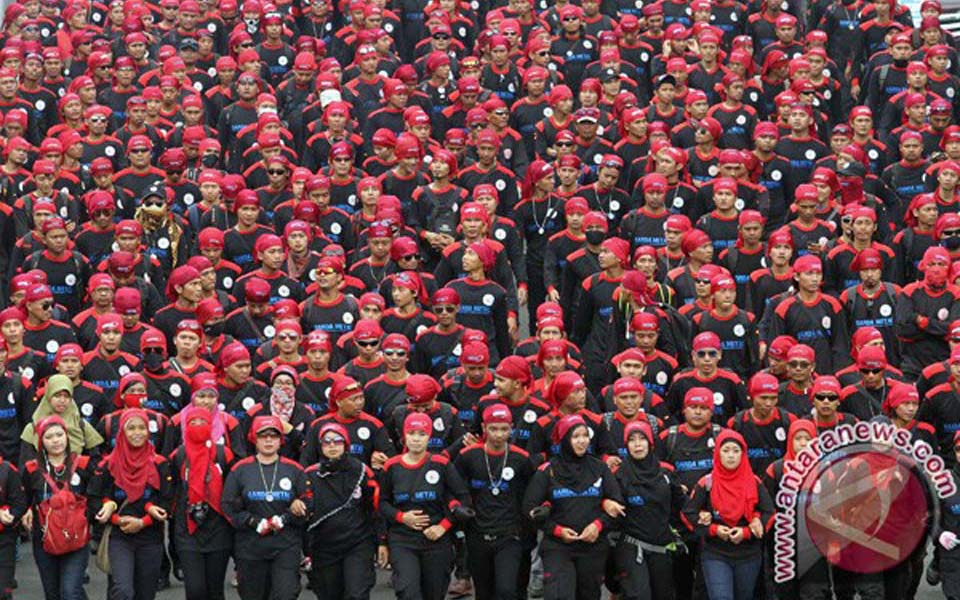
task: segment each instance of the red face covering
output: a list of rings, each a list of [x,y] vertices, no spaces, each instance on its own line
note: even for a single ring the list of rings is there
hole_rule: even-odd
[[[742,519],[748,521],[752,520],[758,500],[758,482],[751,469],[747,455],[747,446],[742,436],[733,430],[724,430],[717,437],[713,453],[712,483],[710,493],[710,500],[713,507],[728,526],[737,526]],[[741,460],[738,466],[730,471],[721,464],[720,451],[724,443],[736,442],[743,451]]]
[[[125,410],[120,419],[120,432],[117,437],[116,446],[108,458],[109,470],[117,486],[125,492],[128,502],[135,502],[142,497],[147,485],[158,491],[160,486],[160,477],[154,460],[155,452],[153,445],[149,440],[139,448],[135,448],[129,443],[125,431],[125,426],[131,419],[138,418],[142,420],[144,424],[149,424],[149,418],[144,410],[137,408]]]
[[[211,440],[211,415],[208,410],[198,407],[190,407],[183,414],[181,426],[185,428],[185,450],[187,460],[184,464],[182,476],[187,482],[189,505],[205,502],[218,513],[222,514],[221,503],[223,484],[223,477],[219,467],[215,464],[216,446]],[[188,509],[187,525],[189,534],[193,534],[197,527]],[[195,419],[202,419],[201,423],[191,424]]]

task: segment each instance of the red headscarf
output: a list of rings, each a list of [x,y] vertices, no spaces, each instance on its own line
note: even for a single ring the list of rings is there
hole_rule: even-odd
[[[131,419],[139,418],[148,426],[149,420],[147,413],[141,409],[127,409],[122,414],[120,420],[120,432],[117,436],[115,448],[108,457],[109,470],[117,486],[124,491],[129,502],[135,502],[143,496],[145,488],[149,483],[155,490],[160,488],[160,477],[154,460],[155,452],[152,442],[148,441],[139,448],[134,448],[129,442],[124,431],[125,426]]]
[[[710,492],[710,503],[728,526],[736,526],[742,518],[748,521],[752,519],[758,499],[757,479],[753,473],[747,455],[747,446],[743,437],[733,430],[723,430],[717,437],[713,453],[712,482]],[[738,444],[743,451],[741,461],[735,469],[729,470],[722,465],[720,450],[725,443],[731,441]]]
[[[790,461],[796,459],[797,454],[794,450],[793,441],[796,434],[802,431],[806,432],[811,438],[811,440],[817,438],[818,434],[815,424],[811,420],[805,419],[797,419],[790,425],[787,436],[786,451],[784,458],[784,462]]]
[[[188,504],[206,503],[217,512],[221,514],[221,501],[223,486],[223,474],[215,463],[216,447],[211,438],[211,427],[212,415],[207,409],[196,406],[188,406],[182,415],[183,420],[181,424],[185,431],[184,444],[187,460],[184,465],[184,473],[188,489]],[[188,510],[187,524],[189,533],[193,534],[197,527]],[[191,420],[203,420],[202,424],[191,424]]]

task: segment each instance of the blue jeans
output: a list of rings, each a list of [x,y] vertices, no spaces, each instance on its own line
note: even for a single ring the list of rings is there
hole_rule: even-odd
[[[701,560],[702,572],[708,595],[710,600],[751,600],[762,564],[762,556],[758,554],[747,558],[733,559],[723,557],[705,550]]]
[[[88,600],[84,588],[84,576],[87,566],[90,553],[86,547],[65,555],[56,556],[48,554],[43,550],[42,543],[35,535],[32,544],[33,553],[38,569],[46,600]]]

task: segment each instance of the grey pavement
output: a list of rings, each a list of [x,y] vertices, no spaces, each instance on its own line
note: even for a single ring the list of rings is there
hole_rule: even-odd
[[[29,544],[24,544],[21,548],[16,574],[19,586],[14,592],[14,599],[42,600],[43,595],[38,573],[32,555]],[[106,577],[98,571],[91,560],[89,570],[91,577],[90,583],[86,586],[88,598],[92,600],[102,600],[106,598]],[[387,600],[394,597],[392,590],[387,584],[389,573],[381,571],[378,574],[378,583],[372,595],[373,600]],[[157,600],[179,600],[184,598],[182,584],[173,580],[171,589],[158,593]],[[932,600],[944,598],[939,588],[931,588],[923,581],[916,598],[920,600]],[[226,597],[230,600],[238,600],[239,596],[234,588],[227,583],[226,588]],[[305,590],[300,597],[305,600],[312,600],[315,595]]]

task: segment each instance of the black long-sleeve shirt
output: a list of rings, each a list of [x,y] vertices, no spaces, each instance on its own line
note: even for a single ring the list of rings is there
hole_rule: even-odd
[[[469,531],[490,535],[517,535],[522,529],[521,500],[535,469],[526,451],[511,444],[505,452],[495,453],[486,449],[483,443],[465,447],[456,458],[454,463],[469,489],[477,516],[469,525]]]
[[[687,525],[702,541],[705,551],[732,559],[740,559],[758,555],[762,552],[763,546],[762,540],[754,537],[747,527],[751,519],[742,518],[735,526],[742,528],[744,535],[743,541],[737,544],[717,538],[717,528],[723,523],[717,510],[710,503],[710,476],[704,476],[696,484],[682,512],[683,519]],[[772,523],[774,505],[766,488],[758,477],[754,477],[758,493],[758,500],[755,510],[766,531]],[[706,526],[697,524],[699,511],[707,511],[712,513],[712,523]]]

